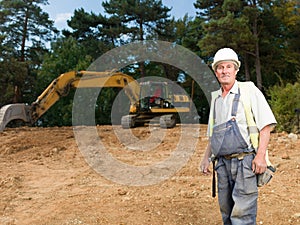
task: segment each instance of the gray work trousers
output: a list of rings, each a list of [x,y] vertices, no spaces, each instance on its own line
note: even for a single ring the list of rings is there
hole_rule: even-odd
[[[224,225],[256,225],[257,205],[258,192],[256,176],[252,169],[252,161],[255,155],[251,154],[245,156],[241,161],[237,158],[230,159],[226,159],[220,156],[216,165],[215,169],[217,173],[218,183],[218,197],[220,209]]]

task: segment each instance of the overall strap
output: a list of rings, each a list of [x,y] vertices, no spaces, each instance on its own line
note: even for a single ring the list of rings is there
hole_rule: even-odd
[[[209,117],[209,137],[213,136],[212,135],[213,127],[215,123],[215,116],[216,118],[215,108],[216,100],[218,96],[218,92],[216,91],[215,91],[211,93],[211,98],[212,96],[211,102],[211,106],[213,111],[214,112],[210,114]]]
[[[217,98],[215,98],[214,101],[214,105],[213,118],[213,124],[217,123],[216,122],[216,102]]]
[[[238,92],[239,93],[235,94],[233,101],[232,106],[231,116],[233,117],[236,117],[238,106],[239,101],[240,97],[240,90],[238,87]]]
[[[232,117],[236,117],[238,106],[239,101],[240,97],[240,90],[238,87],[238,92],[239,93],[235,94],[232,105],[231,115]],[[214,99],[214,104],[213,119],[213,120],[215,124],[216,114],[216,106],[215,108],[217,98]]]

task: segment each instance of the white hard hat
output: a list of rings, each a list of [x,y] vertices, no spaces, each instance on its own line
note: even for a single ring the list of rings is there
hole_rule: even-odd
[[[238,57],[235,51],[230,48],[223,48],[219,50],[218,50],[215,55],[214,58],[214,62],[213,60],[212,67],[214,71],[215,71],[218,64],[225,61],[231,61],[236,64],[238,68],[240,67],[241,63],[238,59]]]

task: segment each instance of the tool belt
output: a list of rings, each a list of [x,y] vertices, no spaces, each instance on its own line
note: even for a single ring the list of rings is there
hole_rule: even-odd
[[[223,157],[228,160],[235,158],[239,159],[237,160],[242,160],[245,156],[253,154],[255,154],[255,152],[253,151],[251,152],[247,152],[237,153],[221,156],[222,157]]]

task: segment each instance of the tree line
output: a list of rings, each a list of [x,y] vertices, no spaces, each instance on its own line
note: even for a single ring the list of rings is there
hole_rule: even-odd
[[[293,84],[299,82],[300,54],[300,5],[298,0],[213,0],[195,0],[193,4],[197,13],[196,17],[191,17],[187,14],[177,19],[171,16],[171,8],[164,5],[161,0],[110,0],[101,2],[105,13],[87,12],[82,8],[76,9],[68,22],[69,29],[58,30],[42,7],[48,4],[48,0],[0,0],[0,7],[0,80],[0,106],[11,103],[23,102],[32,103],[50,82],[60,74],[72,70],[85,70],[93,61],[106,52],[116,47],[136,41],[151,40],[161,40],[179,44],[192,51],[210,65],[214,54],[221,47],[232,47],[239,55],[242,65],[238,75],[238,80],[251,80],[264,92],[272,104],[284,111],[276,99],[280,98],[274,86],[284,88],[287,83]],[[174,81],[182,71],[169,65],[164,64],[139,62],[138,65],[129,66],[122,71],[136,78],[147,76],[162,76]],[[72,90],[69,96],[63,98],[50,109],[38,123],[43,126],[55,126],[71,125],[72,105]],[[97,106],[97,124],[110,124],[110,105],[119,90],[107,89],[100,95],[107,100]],[[195,104],[201,117],[201,122],[206,123],[209,106],[200,88],[196,86],[193,93]],[[191,77],[182,86],[191,94]],[[291,113],[290,120],[294,118],[295,114]],[[300,107],[297,100],[295,107]]]

